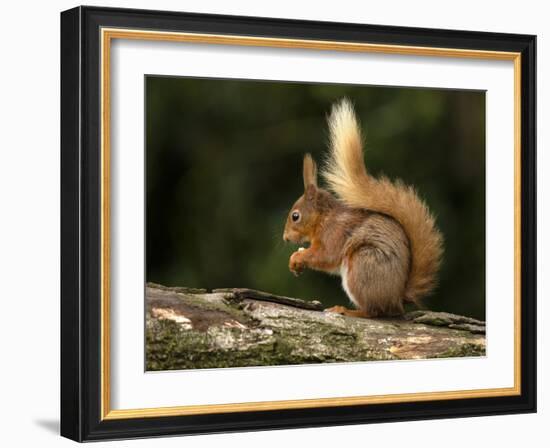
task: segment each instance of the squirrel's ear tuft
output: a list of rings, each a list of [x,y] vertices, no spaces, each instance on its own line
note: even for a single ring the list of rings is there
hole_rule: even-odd
[[[317,166],[315,162],[309,153],[304,156],[303,169],[304,190],[307,191],[309,187],[317,187]]]

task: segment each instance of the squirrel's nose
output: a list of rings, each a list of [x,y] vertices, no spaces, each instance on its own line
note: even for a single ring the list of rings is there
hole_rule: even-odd
[[[283,236],[283,240],[286,242],[289,242],[289,240],[286,234],[286,232]]]

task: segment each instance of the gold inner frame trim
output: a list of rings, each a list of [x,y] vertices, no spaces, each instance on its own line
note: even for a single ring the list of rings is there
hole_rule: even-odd
[[[101,390],[101,420],[174,416],[253,411],[295,409],[389,403],[509,396],[521,394],[521,319],[521,119],[521,53],[462,49],[312,40],[170,32],[148,31],[133,29],[101,28],[101,203]],[[111,409],[110,368],[110,203],[110,49],[112,39],[122,39],[263,47],[333,51],[380,53],[402,55],[463,58],[514,61],[514,67],[514,282],[514,387],[504,388],[363,396],[218,404],[126,409]]]

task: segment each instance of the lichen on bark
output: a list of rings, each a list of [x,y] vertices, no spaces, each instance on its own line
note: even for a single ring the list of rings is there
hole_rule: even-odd
[[[191,369],[369,361],[475,356],[483,356],[485,352],[484,322],[466,317],[426,311],[416,311],[399,318],[369,319],[348,317],[322,311],[321,304],[244,289],[227,289],[210,292],[203,290],[148,284],[146,290],[146,370]]]

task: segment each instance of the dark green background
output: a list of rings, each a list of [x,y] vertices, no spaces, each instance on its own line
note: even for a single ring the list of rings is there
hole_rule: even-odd
[[[326,152],[327,136],[326,117],[333,103],[346,95],[354,103],[366,140],[366,164],[371,173],[398,177],[415,186],[437,217],[437,222],[445,237],[445,252],[438,290],[424,303],[428,308],[485,318],[485,92],[474,91],[227,80],[174,78],[147,76],[146,81],[146,220],[147,280],[169,285],[209,288],[232,287],[249,287],[289,296],[320,299],[326,306],[349,303],[337,277],[309,271],[296,279],[288,270],[288,258],[295,248],[282,242],[282,234],[288,210],[303,190],[301,174],[303,153],[310,151],[319,162]]]

